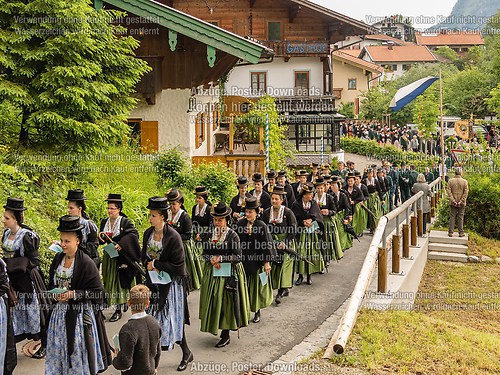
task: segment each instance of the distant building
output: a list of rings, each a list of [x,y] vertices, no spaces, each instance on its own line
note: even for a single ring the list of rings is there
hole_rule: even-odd
[[[372,24],[372,26],[380,30],[383,34],[405,41],[409,41],[411,42],[415,40],[415,30],[411,23],[409,19],[399,15],[390,16],[376,23]]]
[[[388,35],[382,34],[370,34],[364,35],[347,36],[344,40],[340,41],[335,44],[335,49],[348,50],[360,50],[367,46],[376,45],[386,45],[387,43],[391,43],[394,45],[410,45],[414,43],[401,40]]]
[[[473,32],[459,31],[443,30],[438,33],[416,33],[416,40],[417,44],[425,46],[432,50],[436,50],[441,47],[448,46],[460,55],[467,53],[472,46],[484,46],[484,40],[480,32],[475,31]]]

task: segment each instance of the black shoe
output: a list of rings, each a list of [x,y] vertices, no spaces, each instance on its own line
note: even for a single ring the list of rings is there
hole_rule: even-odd
[[[283,297],[285,297],[289,296],[289,292],[288,288],[285,288],[282,294]]]
[[[312,282],[310,274],[309,276],[308,274],[306,284],[308,285],[312,285]]]
[[[37,359],[43,359],[46,355],[46,347],[44,346],[40,346],[39,350],[32,355],[32,358]]]
[[[275,303],[278,304],[282,303],[281,302],[282,295],[279,293],[278,293],[275,299]]]
[[[109,322],[114,322],[120,320],[122,316],[122,312],[120,310],[116,310],[118,311],[115,311],[111,318],[110,317]]]
[[[221,348],[227,346],[229,343],[230,345],[230,337],[226,337],[228,338],[221,338],[219,342],[214,346],[217,348]]]
[[[123,312],[127,312],[128,310],[128,304],[124,304],[123,307]]]
[[[259,323],[261,319],[260,318],[260,311],[256,312],[252,321],[254,323]]]
[[[302,284],[303,280],[303,276],[301,275],[300,275],[295,283],[296,286],[298,286]]]
[[[192,352],[190,352],[190,353],[186,359],[182,359],[177,369],[177,371],[184,371],[187,367],[188,363],[193,361],[194,358]]]
[[[325,274],[325,269],[322,269],[320,272],[320,274]]]

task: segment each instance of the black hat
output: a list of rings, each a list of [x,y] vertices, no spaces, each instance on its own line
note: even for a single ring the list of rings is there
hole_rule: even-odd
[[[237,178],[237,185],[248,185],[248,180],[245,176],[241,176]]]
[[[207,191],[205,186],[197,186],[195,189],[195,195],[208,195],[208,191]]]
[[[267,176],[268,179],[276,179],[278,176],[277,172],[273,170],[269,170],[271,171],[268,171]]]
[[[361,172],[359,171],[355,171],[354,174],[355,177],[361,177]]]
[[[287,174],[285,170],[280,170],[278,173],[278,177],[286,177]]]
[[[12,198],[8,197],[7,200],[6,205],[2,206],[7,210],[14,211],[25,211],[26,209],[24,206],[24,200],[20,198]]]
[[[105,201],[110,202],[123,202],[123,200],[121,196],[121,194],[115,194],[109,193]]]
[[[269,193],[272,195],[273,194],[282,195],[286,195],[287,193],[282,185],[275,185],[272,192],[273,193]]]
[[[367,168],[366,171],[366,173],[372,173],[373,171],[373,169],[371,168]]]
[[[263,177],[261,173],[254,173],[252,177],[252,180],[255,182],[263,182]]]
[[[307,176],[309,175],[307,171],[305,170],[301,170],[297,172],[296,175],[297,176]]]
[[[212,206],[210,210],[210,215],[213,217],[226,217],[232,214],[232,209],[225,204],[227,203],[222,202],[218,202],[218,203]]]
[[[66,198],[66,200],[71,201],[79,201],[86,200],[88,199],[84,197],[84,193],[82,189],[73,189],[75,190],[70,190],[68,191],[68,195]]]
[[[64,215],[59,220],[59,225],[57,229],[60,232],[75,232],[80,230],[84,227],[80,222],[80,217],[78,216]]]
[[[169,208],[168,199],[165,197],[154,196],[156,197],[153,197],[149,198],[148,203],[147,209],[156,210],[161,211],[166,210]]]
[[[324,185],[325,181],[326,180],[322,177],[318,177],[314,183],[314,186]]]
[[[171,189],[166,192],[166,197],[168,200],[168,202],[174,202],[181,201],[183,197],[181,192],[179,190],[175,189]]]
[[[346,176],[346,180],[350,178],[354,178],[355,176],[356,175],[352,172],[348,172]]]
[[[341,181],[341,178],[339,176],[335,175],[331,177],[331,181],[332,185],[333,183],[337,183]]]
[[[300,194],[308,193],[312,193],[314,191],[314,187],[312,183],[309,182],[304,184],[303,183]]]
[[[310,164],[310,168],[318,168],[319,167],[319,163],[314,163],[314,162]]]
[[[327,163],[326,163],[322,165],[321,168],[322,169],[330,169],[330,165]]]
[[[249,197],[245,199],[245,210],[248,209],[254,209],[257,211],[259,210],[260,204],[257,199],[258,198],[253,197]]]
[[[328,174],[324,174],[323,177],[324,181],[328,183],[331,182],[332,176]]]

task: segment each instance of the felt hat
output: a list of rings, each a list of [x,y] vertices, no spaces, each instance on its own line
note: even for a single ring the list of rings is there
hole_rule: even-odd
[[[59,225],[57,229],[60,232],[75,232],[80,230],[84,228],[83,224],[80,224],[80,217],[77,216],[65,215],[59,219]]]
[[[7,200],[6,205],[2,206],[7,210],[14,211],[25,211],[26,209],[24,206],[24,200],[20,198],[12,198],[8,197]]]
[[[165,197],[154,196],[156,197],[153,197],[149,198],[148,202],[148,206],[146,208],[153,210],[161,211],[166,210],[169,208],[168,199]]]
[[[210,215],[213,217],[218,217],[222,218],[231,215],[232,211],[232,209],[226,205],[227,204],[223,202],[219,202],[217,203],[211,207],[210,211]]]
[[[67,195],[66,200],[71,201],[80,201],[87,200],[87,198],[85,198],[84,193],[82,189],[75,189],[73,190],[69,190]]]
[[[105,201],[110,202],[123,202],[123,200],[121,196],[121,194],[117,194],[109,193]]]

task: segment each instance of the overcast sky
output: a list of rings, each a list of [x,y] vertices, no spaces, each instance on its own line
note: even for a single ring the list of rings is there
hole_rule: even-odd
[[[382,17],[388,15],[400,14],[413,17],[413,24],[415,28],[426,28],[442,21],[441,17],[445,17],[450,15],[451,11],[457,0],[418,0],[414,1],[376,0],[310,0],[316,3],[358,20],[371,24],[375,22],[374,17]]]

